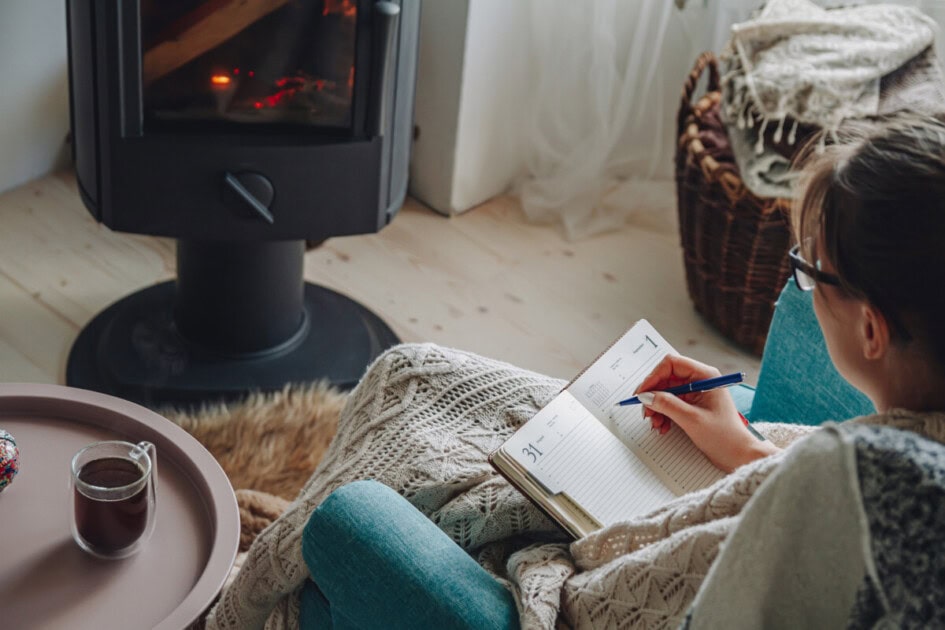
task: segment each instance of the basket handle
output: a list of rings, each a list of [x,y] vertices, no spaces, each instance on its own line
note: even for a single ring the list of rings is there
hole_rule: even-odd
[[[713,52],[705,51],[697,59],[692,70],[684,83],[680,106],[678,111],[677,124],[678,133],[682,133],[687,118],[693,111],[692,98],[699,80],[705,69],[709,70],[707,90],[710,92],[719,90],[719,73],[717,60]]]

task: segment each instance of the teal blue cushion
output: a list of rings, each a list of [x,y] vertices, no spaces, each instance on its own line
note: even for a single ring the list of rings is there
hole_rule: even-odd
[[[741,413],[746,417],[750,417],[750,411],[752,407],[755,393],[755,388],[745,384],[737,384],[729,389],[737,409]]]
[[[812,293],[799,291],[791,280],[781,293],[774,314],[764,350],[759,377],[749,417],[753,421],[772,421],[816,425],[828,420],[843,420],[875,412],[875,408],[867,397],[847,383],[833,367],[812,304]]]
[[[327,600],[312,580],[306,580],[301,592],[300,597],[299,626],[300,630],[354,630],[360,627],[349,620],[337,610],[333,611]]]
[[[519,626],[516,606],[511,594],[434,524],[395,491],[375,481],[357,481],[338,488],[313,512],[303,532],[302,553],[315,585],[303,593],[303,628],[328,627],[343,628],[400,628],[513,629]],[[324,626],[325,617],[331,618],[331,626]]]
[[[300,607],[299,624],[300,628],[323,629],[330,629],[334,627],[331,616],[330,605],[314,583],[307,579],[300,594]]]

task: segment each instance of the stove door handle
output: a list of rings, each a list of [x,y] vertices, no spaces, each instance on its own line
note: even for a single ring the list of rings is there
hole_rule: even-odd
[[[382,0],[374,3],[372,14],[372,58],[370,92],[372,105],[366,123],[366,130],[369,137],[383,136],[385,129],[391,91],[394,43],[398,29],[401,7],[393,2]]]
[[[251,192],[245,187],[238,177],[227,171],[224,176],[224,182],[237,196],[254,213],[270,224],[274,224],[274,216],[264,204]]]

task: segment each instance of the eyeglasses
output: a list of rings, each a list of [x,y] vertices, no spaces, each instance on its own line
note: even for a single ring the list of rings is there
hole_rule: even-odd
[[[802,258],[799,252],[799,245],[795,245],[789,252],[789,257],[792,267],[794,280],[797,287],[802,291],[810,291],[814,289],[817,283],[836,286],[840,286],[840,278],[836,275],[827,273],[820,270]]]

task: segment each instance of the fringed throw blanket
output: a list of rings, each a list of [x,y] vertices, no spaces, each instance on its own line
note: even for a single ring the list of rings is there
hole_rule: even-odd
[[[725,537],[738,522],[740,510],[781,459],[777,455],[743,467],[710,488],[680,498],[644,518],[613,526],[569,545],[541,512],[493,471],[485,458],[564,387],[564,382],[478,356],[427,344],[398,346],[379,357],[350,396],[340,418],[338,434],[314,475],[286,512],[256,538],[241,569],[208,618],[208,628],[290,628],[298,626],[298,591],[308,576],[301,552],[302,531],[312,510],[336,488],[353,480],[373,478],[397,490],[511,590],[517,601],[523,628],[554,628],[559,621],[574,627],[674,627],[682,620]],[[773,442],[784,445],[813,428],[800,426],[755,424]]]
[[[726,115],[743,125],[752,123],[752,112],[761,116],[760,138],[769,123],[782,127],[789,118],[796,124],[810,124],[834,131],[844,119],[873,116],[878,112],[881,78],[902,65],[933,44],[936,27],[934,21],[914,8],[891,5],[867,5],[844,9],[825,10],[807,0],[771,0],[757,18],[732,26],[733,65],[725,106]],[[780,142],[782,133],[792,134],[793,129],[775,131],[775,142]]]
[[[789,158],[805,137],[818,130],[833,132],[846,120],[885,115],[907,109],[924,113],[942,112],[945,84],[933,45],[936,24],[916,8],[891,5],[872,5],[826,10],[807,0],[771,0],[755,17],[732,27],[732,35],[720,58],[726,68],[721,82],[722,98],[721,109],[744,182],[753,192],[764,197],[791,197],[793,175]]]

